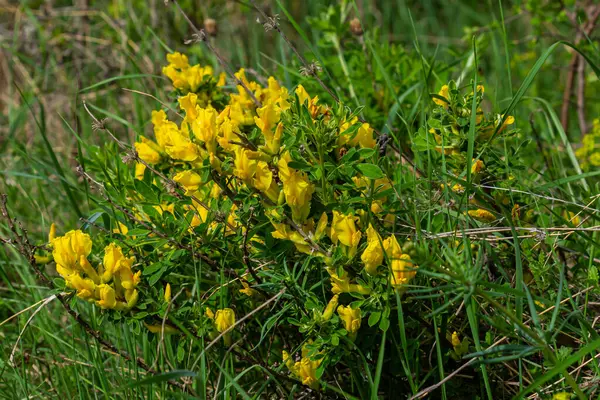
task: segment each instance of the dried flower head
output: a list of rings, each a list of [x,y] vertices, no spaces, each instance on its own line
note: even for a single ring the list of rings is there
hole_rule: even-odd
[[[131,162],[136,161],[138,158],[137,152],[134,150],[130,151],[132,152],[126,153],[121,157],[123,162],[123,163],[128,164]]]
[[[300,69],[300,73],[305,76],[314,76],[318,74],[318,72],[322,71],[322,67],[320,65],[318,61],[314,61],[307,65],[308,66],[302,67]]]
[[[206,40],[206,33],[204,29],[201,30],[191,35],[191,39],[186,40],[184,43],[187,45],[194,43],[202,42]]]
[[[362,36],[364,32],[363,31],[361,23],[359,19],[355,17],[349,23],[350,29],[353,34],[357,36]]]
[[[106,130],[105,125],[108,119],[106,118],[103,119],[94,121],[92,124],[92,129],[93,131]]]
[[[270,17],[268,17],[267,21],[264,22],[263,25],[265,32],[268,32],[276,28],[279,24],[279,16],[280,15],[276,14],[274,16]],[[257,21],[261,22],[258,20],[257,20]]]

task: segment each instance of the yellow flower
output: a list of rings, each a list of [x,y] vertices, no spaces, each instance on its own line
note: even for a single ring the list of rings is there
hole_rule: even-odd
[[[55,223],[52,223],[50,228],[48,238],[48,242],[49,242],[51,246],[53,241],[56,237],[56,227]]]
[[[135,164],[135,178],[138,180],[143,180],[146,167],[144,164],[138,162],[138,163]]]
[[[578,214],[574,214],[576,213],[570,211],[566,211],[564,212],[563,213],[563,217],[571,224],[575,226],[579,226],[581,223],[581,219]]]
[[[416,270],[418,267],[411,262],[411,257],[407,254],[403,254],[400,246],[395,236],[392,235],[384,241],[384,248],[389,259],[391,272],[390,279],[390,283],[394,288],[399,289],[409,282],[416,274]]]
[[[365,270],[371,275],[377,274],[377,267],[382,264],[384,254],[380,237],[371,224],[367,230],[367,246],[362,255],[361,254],[361,259],[365,265]]]
[[[173,203],[169,204],[165,203],[162,203],[162,204],[155,206],[152,207],[162,216],[164,212],[167,212],[172,214],[173,216],[174,214],[174,210],[175,204]]]
[[[167,61],[170,63],[162,69],[163,74],[169,78],[172,82],[174,87],[183,91],[188,91],[195,92],[199,87],[206,76],[212,77],[213,71],[210,66],[202,67],[199,65],[190,66],[187,57],[179,53],[175,53],[167,55]]]
[[[89,262],[85,256],[81,255],[80,257],[79,264],[79,269],[87,274],[88,277],[92,279],[95,283],[101,283],[100,277],[96,271]]]
[[[71,274],[66,280],[68,286],[76,290],[77,290],[77,296],[85,300],[93,300],[95,295],[96,290],[96,286],[93,280],[87,278],[83,278],[78,274]]]
[[[457,347],[460,346],[461,342],[458,334],[455,330],[452,334],[451,339],[451,343],[453,347]]]
[[[314,191],[314,185],[310,183],[308,177],[304,172],[295,170],[289,167],[288,164],[291,160],[290,154],[286,152],[279,160],[278,164],[279,172],[279,177],[283,185],[283,191],[285,196],[285,200],[292,212],[292,217],[295,222],[302,223],[307,219],[310,211],[310,203],[312,195]]]
[[[250,186],[252,186],[252,179],[256,171],[256,167],[257,161],[249,157],[250,151],[238,145],[235,150],[234,169],[234,175],[241,179],[245,183]]]
[[[449,86],[444,84],[438,93],[438,95],[446,99],[447,100],[449,100]],[[445,108],[448,108],[448,102],[442,100],[438,98],[433,98],[433,102],[436,104]]]
[[[473,161],[471,167],[471,174],[476,174],[480,172],[484,169],[485,166],[482,160],[478,159],[478,160],[473,159]]]
[[[270,76],[268,79],[268,88],[260,88],[256,93],[258,98],[262,103],[264,105],[273,105],[277,104],[283,112],[284,111],[290,108],[290,104],[288,100],[289,95],[286,87],[281,87],[277,81],[274,77]]]
[[[376,148],[376,142],[373,136],[373,130],[368,123],[363,123],[358,130],[356,135],[350,142],[351,145],[359,144],[361,148]]]
[[[205,311],[205,316],[209,318],[214,320],[215,316],[213,310],[209,308],[208,307]]]
[[[339,296],[338,294],[335,294],[330,300],[326,307],[321,316],[322,321],[328,321],[333,315],[335,311],[338,304]]]
[[[169,54],[168,53],[166,57],[168,62],[174,66],[176,68],[181,69],[185,69],[189,67],[189,63],[188,58],[187,56],[178,52],[174,52],[174,53]]]
[[[243,289],[240,289],[239,292],[244,294],[249,297],[251,297],[257,293],[257,291],[251,288],[246,281],[242,281]]]
[[[555,393],[552,398],[552,400],[570,400],[571,398],[571,394],[567,392],[558,392],[560,393]]]
[[[149,164],[155,164],[159,163],[161,159],[160,148],[157,144],[143,136],[140,136],[141,142],[136,142],[134,145],[139,157],[144,161]]]
[[[322,238],[325,233],[327,228],[328,220],[327,213],[323,212],[317,224],[314,235],[314,240],[318,241]]]
[[[114,228],[112,232],[118,234],[127,235],[127,234],[129,230],[127,226],[122,223],[123,222],[118,221],[118,226],[115,228]]]
[[[281,110],[280,108],[273,104],[269,104],[265,106],[256,110],[258,117],[254,117],[255,122],[265,137],[267,139],[272,136],[272,130],[278,123],[280,118]]]
[[[299,100],[300,104],[304,104],[308,102],[310,102],[310,96],[304,87],[300,84],[295,91],[295,93],[297,96]]]
[[[205,311],[206,316],[213,320],[215,328],[218,332],[222,333],[226,331],[235,324],[235,315],[234,311],[230,308],[226,308],[218,310],[214,314],[210,308],[207,308],[206,313]],[[228,346],[231,345],[231,338],[230,331],[223,336],[225,344]]]
[[[222,148],[227,151],[230,152],[238,146],[230,142],[237,140],[236,132],[239,133],[239,129],[237,125],[228,117],[224,117],[222,122],[219,126],[219,136],[217,137],[217,141]],[[222,113],[229,112],[230,107],[228,105]]]
[[[357,284],[350,283],[350,279],[348,273],[344,273],[343,278],[340,278],[337,274],[332,268],[328,268],[327,270],[330,275],[330,279],[332,287],[332,291],[334,294],[349,293],[357,293],[367,295],[371,292],[370,288]]]
[[[114,244],[115,243],[110,243],[105,249],[105,253],[103,261],[103,267],[104,271],[102,275],[102,282],[108,282],[118,273],[120,278],[121,284],[125,289],[132,289],[134,286],[134,278],[131,267],[135,259],[134,257],[127,258],[123,255],[121,247]]]
[[[511,215],[513,220],[516,220],[520,218],[521,212],[519,204],[515,203],[511,211]]]
[[[196,192],[200,187],[203,183],[202,178],[199,174],[191,170],[186,170],[178,173],[173,177],[173,180],[183,186],[185,190],[185,194],[189,196]]]
[[[355,309],[350,306],[347,307],[343,305],[341,305],[336,309],[344,325],[344,327],[351,337],[355,336],[361,325],[361,311],[359,307]]]
[[[273,175],[267,163],[263,161],[257,161],[255,172],[252,183],[255,188],[263,192],[267,192],[271,186]]]
[[[186,115],[184,120],[188,123],[193,123],[198,117],[199,113],[197,103],[198,95],[194,93],[188,93],[187,95],[178,97],[178,101],[180,109],[184,110]]]
[[[168,134],[167,144],[166,145],[165,150],[170,157],[177,160],[192,162],[196,160],[200,157],[200,151],[197,145],[191,142],[187,133],[185,134],[178,130],[171,130]]]
[[[360,145],[361,148],[375,148],[376,142],[373,136],[374,129],[367,123],[362,123],[358,129],[351,134],[343,134],[345,131],[358,122],[358,118],[356,116],[352,121],[341,124],[339,130],[340,136],[338,142],[339,145],[343,145],[348,144],[351,146],[355,146]]]
[[[217,86],[221,87],[226,85],[226,76],[225,72],[221,72],[219,76],[218,83],[217,81]]]
[[[288,225],[280,223],[271,222],[275,229],[271,234],[273,238],[287,240],[289,240],[293,242],[298,250],[306,254],[312,255],[311,248],[300,233],[296,231],[291,229]]]
[[[52,242],[53,251],[52,254],[57,266],[57,272],[65,278],[75,272],[79,267],[79,263],[81,257],[85,258],[90,254],[92,246],[92,242],[89,235],[84,233],[80,230],[72,230],[63,236],[55,238]]]
[[[313,361],[306,357],[303,357],[299,363],[296,363],[296,367],[298,372],[297,374],[301,380],[303,385],[308,386],[314,388],[318,388],[318,381],[316,377],[316,371],[321,361]]]
[[[167,283],[165,287],[164,295],[164,299],[166,303],[169,303],[171,299],[171,287],[169,283]]]
[[[324,107],[318,105],[319,97],[317,96],[311,99],[308,93],[302,85],[298,85],[298,86],[295,92],[298,97],[300,104],[306,104],[307,107],[312,118],[316,118],[320,114],[321,114],[325,111]]]
[[[215,315],[215,326],[218,331],[222,333],[228,329],[235,324],[235,315],[233,310],[229,308],[225,308],[217,311]]]
[[[514,117],[509,115],[504,121],[502,124],[502,126],[498,129],[498,133],[502,132],[506,127],[515,123],[515,119]],[[497,121],[498,125],[502,118],[504,118],[504,114],[500,116],[499,116]]]
[[[456,193],[463,193],[465,189],[464,186],[458,183],[455,183],[451,188],[452,191]],[[440,186],[441,189],[444,189],[446,185],[442,184]]]
[[[154,131],[158,146],[166,152],[173,159],[191,162],[196,160],[200,155],[200,151],[197,145],[191,142],[186,126],[186,124],[182,125],[182,129],[179,129],[177,125],[173,122],[168,120],[165,112],[162,110],[152,112],[152,122],[154,126]]]
[[[190,125],[194,136],[205,144],[206,148],[209,153],[216,153],[216,141],[218,133],[217,122],[217,112],[213,107],[201,108],[197,105],[197,95],[190,92],[187,96],[179,98],[180,107],[185,110],[186,114],[184,121]]]
[[[213,182],[213,184],[211,188],[209,193],[209,197],[214,199],[218,199],[222,191],[221,187],[215,182]]]
[[[468,211],[468,215],[480,221],[485,222],[491,222],[497,219],[496,218],[491,212],[490,212],[484,209],[479,209],[475,210],[470,210]]]
[[[416,274],[416,270],[418,267],[411,262],[411,257],[407,254],[402,254],[396,259],[391,262],[391,268],[390,283],[394,288],[399,289],[403,288]]]
[[[320,365],[323,359],[315,360],[311,360],[308,354],[309,350],[305,345],[302,350],[302,357],[300,361],[294,363],[288,353],[284,350],[282,353],[283,362],[297,378],[301,380],[303,385],[308,386],[315,390],[319,388],[318,380],[316,376],[317,369]]]
[[[110,285],[106,284],[98,285],[99,293],[99,299],[96,303],[102,308],[107,309],[112,309],[116,307],[117,303],[116,298],[115,291]]]
[[[338,240],[344,247],[343,250],[347,257],[352,258],[356,253],[362,234],[356,227],[355,224],[356,217],[350,215],[346,215],[334,210],[333,213],[333,217],[332,226],[330,232],[330,237],[334,244],[338,244]]]
[[[384,240],[383,244],[386,252],[387,256],[391,259],[399,258],[402,254],[402,250],[395,236],[391,234],[391,236]]]
[[[349,293],[350,291],[350,283],[349,276],[346,274],[342,275],[345,277],[341,278],[335,273],[331,273],[330,278],[332,287],[332,291],[334,294]]]
[[[125,295],[126,305],[122,308],[126,309],[130,309],[134,307],[137,303],[139,296],[139,292],[135,289],[127,289],[129,290],[125,290]],[[138,281],[139,283],[141,271],[138,271],[135,276],[135,280],[134,281],[137,286]]]

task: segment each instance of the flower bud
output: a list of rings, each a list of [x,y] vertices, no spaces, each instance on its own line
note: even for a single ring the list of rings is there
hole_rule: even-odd
[[[165,287],[164,298],[165,302],[168,303],[170,302],[171,298],[171,287],[169,283],[167,283]]]

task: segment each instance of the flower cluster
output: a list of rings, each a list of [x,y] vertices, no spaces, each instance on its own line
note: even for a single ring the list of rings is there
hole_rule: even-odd
[[[104,250],[103,262],[96,269],[92,266],[88,259],[92,250],[92,241],[89,235],[77,230],[68,232],[63,236],[55,237],[54,224],[50,234],[50,244],[57,271],[65,280],[67,287],[75,289],[78,297],[87,301],[92,302],[105,309],[128,310],[135,306],[138,300],[138,292],[136,288],[140,281],[141,271],[134,273],[131,267],[136,259],[124,255],[121,248],[113,243],[109,244]]]

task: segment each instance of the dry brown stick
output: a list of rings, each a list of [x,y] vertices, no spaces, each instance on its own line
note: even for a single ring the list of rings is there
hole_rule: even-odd
[[[578,76],[577,79],[577,112],[579,123],[580,128],[582,136],[586,134],[587,128],[585,113],[585,67],[586,65],[582,57],[580,56],[580,60],[578,64],[577,71]]]
[[[36,246],[32,245],[28,239],[26,231],[22,227],[18,231],[15,220],[10,215],[7,205],[7,197],[5,193],[0,196],[0,210],[15,238],[11,244],[16,247],[20,254],[25,257],[32,268],[41,281],[50,289],[54,289],[52,282],[46,277],[38,267],[35,260],[35,252]],[[139,367],[150,373],[156,373],[156,371],[152,370],[144,361],[141,357],[134,357],[128,354],[125,350],[121,350],[102,337],[100,332],[92,328],[90,324],[82,318],[80,314],[72,309],[70,305],[63,295],[57,296],[57,298],[67,312],[84,330],[89,335],[95,338],[99,344],[111,352],[120,356],[129,361],[135,361]],[[179,388],[183,388],[182,383],[171,381],[168,383]]]
[[[569,70],[565,87],[563,94],[563,101],[561,111],[561,123],[566,133],[568,128],[569,111],[570,101],[573,90],[573,83],[578,62],[579,62],[579,56],[575,55],[571,61],[569,65]]]
[[[563,102],[561,110],[561,123],[565,131],[567,131],[568,125],[570,100],[573,92],[575,73],[584,69],[584,65],[585,61],[581,55],[575,54],[569,65],[569,71],[563,95]],[[577,31],[574,42],[577,46],[583,38],[588,35],[594,30],[597,21],[600,16],[600,6],[596,6],[585,12],[588,20],[583,28],[580,27],[575,16],[569,12],[566,13],[573,26]],[[586,124],[581,125],[581,118],[583,114],[579,114],[579,105],[580,99],[584,108],[584,104],[583,97],[579,97],[581,91],[581,96],[583,96],[583,90],[580,85],[578,92],[578,114],[582,131]],[[578,79],[583,79],[583,85],[585,85],[585,77],[582,78],[582,71]]]

